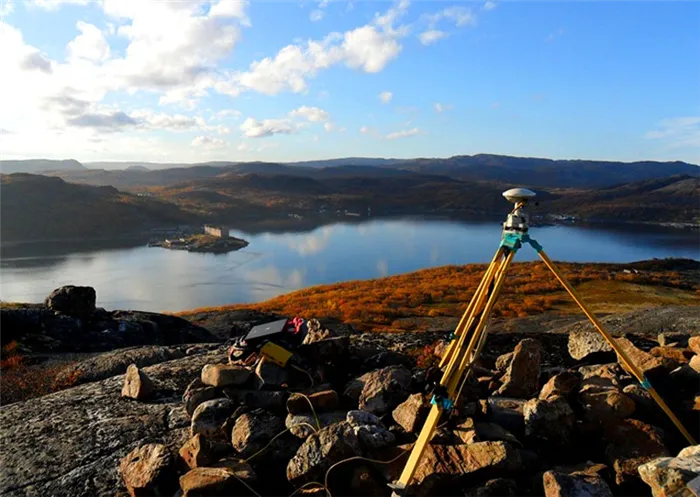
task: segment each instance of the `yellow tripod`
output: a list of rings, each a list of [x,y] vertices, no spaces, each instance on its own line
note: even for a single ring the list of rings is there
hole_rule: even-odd
[[[534,191],[518,188],[504,192],[504,196],[516,205],[504,224],[501,244],[487,269],[453,335],[447,351],[440,362],[440,369],[444,368],[444,373],[431,401],[432,406],[426,421],[413,448],[406,465],[398,481],[390,485],[397,493],[406,488],[413,478],[417,467],[443,412],[452,408],[461,385],[466,379],[474,362],[484,346],[487,334],[486,323],[502,289],[508,269],[517,251],[525,242],[531,245],[545,264],[617,354],[618,359],[626,370],[632,373],[676,426],[691,445],[697,444],[693,438],[655,390],[645,376],[635,365],[579,297],[573,288],[555,266],[539,244],[527,234],[529,227],[529,217],[523,210],[527,202],[535,196]]]

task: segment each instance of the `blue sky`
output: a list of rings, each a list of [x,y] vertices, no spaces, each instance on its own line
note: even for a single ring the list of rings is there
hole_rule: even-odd
[[[199,0],[179,1],[1,0],[0,63],[0,156],[7,159],[35,157],[173,162],[220,160],[262,160],[289,161],[347,156],[430,157],[485,153],[563,158],[700,161],[700,2],[432,1],[271,1]]]

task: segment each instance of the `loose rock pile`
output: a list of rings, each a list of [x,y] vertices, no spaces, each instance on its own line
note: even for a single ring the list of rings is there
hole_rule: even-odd
[[[325,332],[307,340],[293,352],[311,367],[307,374],[263,359],[206,365],[182,397],[190,420],[190,437],[175,454],[162,445],[150,444],[135,449],[120,462],[120,476],[130,495],[292,495],[390,495],[388,484],[398,479],[431,406],[425,392],[427,373],[415,366],[415,356],[371,348],[368,344]],[[453,410],[444,416],[424,454],[407,495],[428,495],[585,497],[623,495],[675,496],[686,487],[700,487],[700,445],[678,451],[686,445],[643,388],[598,343],[583,333],[571,334],[569,348],[575,360],[592,355],[604,363],[579,362],[574,368],[542,367],[543,345],[530,337],[519,342],[513,351],[503,355],[480,357]],[[646,351],[625,338],[619,342],[646,373],[691,432],[699,433],[700,401],[698,394],[700,337],[663,338]],[[134,365],[126,375],[123,395],[143,400],[154,387]],[[438,343],[434,350],[444,354],[444,343]]]

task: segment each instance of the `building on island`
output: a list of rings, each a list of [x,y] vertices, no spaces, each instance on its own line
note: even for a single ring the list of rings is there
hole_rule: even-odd
[[[204,232],[205,234],[220,238],[229,238],[229,228],[221,226],[204,225]]]

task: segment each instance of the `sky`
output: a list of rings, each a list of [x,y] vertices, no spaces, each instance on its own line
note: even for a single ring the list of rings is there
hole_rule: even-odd
[[[480,1],[210,0],[0,0],[0,159],[45,158],[101,161],[201,162],[216,160],[241,161],[298,161],[351,156],[410,158],[486,153],[564,159],[700,161],[700,1]]]

